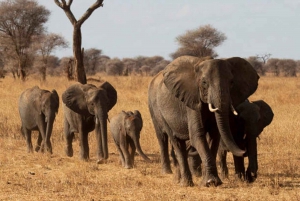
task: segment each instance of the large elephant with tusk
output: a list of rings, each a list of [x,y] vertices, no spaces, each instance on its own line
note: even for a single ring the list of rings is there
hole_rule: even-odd
[[[197,150],[204,162],[204,172],[202,184],[206,186],[214,185],[217,186],[222,183],[218,175],[216,165],[216,157],[220,136],[226,145],[233,154],[237,156],[242,156],[246,152],[240,149],[235,143],[231,134],[229,123],[229,113],[236,113],[234,108],[256,91],[258,84],[259,76],[249,62],[241,58],[237,57],[226,59],[201,58],[189,56],[183,56],[176,59],[172,62],[162,71],[155,76],[149,84],[148,93],[148,103],[157,138],[160,146],[162,169],[163,173],[171,173],[168,144],[170,140],[175,152],[178,163],[178,167],[180,175],[179,180],[183,186],[192,186],[193,184],[191,173],[189,169],[187,161],[186,140],[190,140],[191,145]],[[211,144],[207,144],[206,133],[210,133]],[[211,124],[211,118],[215,118],[216,126]]]

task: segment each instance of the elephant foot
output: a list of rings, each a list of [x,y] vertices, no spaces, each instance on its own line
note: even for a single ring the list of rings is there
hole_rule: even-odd
[[[125,165],[125,168],[128,169],[132,169],[134,167],[131,165]]]
[[[245,176],[245,181],[249,183],[253,183],[256,179],[257,177],[257,173],[253,173],[253,172],[247,170]]]
[[[193,187],[194,185],[193,181],[191,180],[193,179],[187,179],[181,178],[180,185],[180,186],[185,187]]]
[[[52,147],[51,143],[48,143],[46,146],[46,151],[51,154],[54,153],[52,151]]]
[[[27,149],[28,154],[29,153],[33,153],[33,149]]]
[[[98,164],[102,164],[106,163],[107,160],[103,158],[102,159],[98,159],[96,163]]]
[[[40,149],[40,146],[38,145],[36,145],[35,150],[37,153]]]
[[[204,177],[201,183],[202,187],[203,186],[209,187],[212,186],[216,187],[222,184],[222,183],[221,179],[217,176],[211,175],[207,175],[209,176]]]
[[[243,172],[236,172],[235,174],[235,178],[240,181],[245,181],[245,173]]]
[[[162,170],[162,174],[172,174],[172,172],[171,168],[169,168],[163,167]]]
[[[174,182],[178,184],[179,184],[181,179],[181,176],[179,168],[176,168],[174,176]]]
[[[68,157],[72,157],[73,155],[73,148],[69,146],[68,146],[65,148],[65,152]]]

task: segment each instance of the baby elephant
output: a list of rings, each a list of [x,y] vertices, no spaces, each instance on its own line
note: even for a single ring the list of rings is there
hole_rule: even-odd
[[[148,162],[152,162],[143,152],[140,146],[139,140],[140,136],[140,132],[143,126],[143,121],[141,115],[139,111],[135,110],[134,112],[129,111],[127,112],[123,111],[111,118],[110,125],[111,132],[115,143],[118,150],[120,154],[120,158],[123,166],[129,169],[133,167],[134,163],[134,156],[136,150],[142,158]]]
[[[24,91],[21,95],[19,101],[19,112],[21,119],[22,125],[21,129],[22,133],[26,140],[27,144],[28,152],[33,152],[33,148],[31,138],[31,134],[32,130],[36,130],[40,132],[39,133],[36,146],[35,151],[39,151],[41,149],[42,153],[45,149],[52,154],[52,146],[50,140],[51,135],[56,114],[57,114],[59,106],[59,97],[55,89],[51,92],[47,90],[41,89],[37,86],[35,86]]]
[[[257,152],[257,144],[256,139],[261,133],[267,125],[268,126],[272,121],[274,116],[274,114],[271,107],[266,102],[261,100],[251,102],[247,101],[242,103],[236,108],[239,115],[234,117],[234,124],[231,125],[231,128],[235,141],[239,147],[246,150],[246,157],[248,157],[248,167],[246,171],[245,170],[244,158],[242,157],[233,156],[234,160],[235,169],[235,173],[238,178],[243,179],[248,182],[254,182],[257,176],[258,167]],[[218,152],[220,163],[221,175],[226,178],[228,175],[228,170],[226,161],[226,157],[228,149],[224,143],[221,138]]]

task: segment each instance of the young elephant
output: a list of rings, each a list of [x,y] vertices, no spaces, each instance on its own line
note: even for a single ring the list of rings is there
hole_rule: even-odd
[[[129,169],[133,167],[134,163],[134,156],[136,150],[142,158],[148,162],[152,162],[143,152],[140,145],[139,140],[140,136],[140,132],[143,126],[143,121],[140,113],[137,109],[133,112],[129,111],[127,112],[123,111],[111,118],[110,125],[111,132],[115,143],[118,150],[120,154],[120,158],[123,166]]]
[[[107,125],[108,113],[117,102],[117,92],[113,86],[108,82],[104,82],[98,87],[91,84],[75,84],[66,89],[66,90],[62,95],[64,114],[64,131],[66,142],[66,146],[65,151],[67,156],[72,157],[73,155],[73,151],[72,142],[74,137],[74,133],[79,133],[80,149],[80,157],[83,161],[89,159],[89,151],[88,136],[89,132],[95,130],[97,146],[97,163],[99,164],[104,162],[108,157],[107,130]]]
[[[246,150],[246,155],[249,161],[247,169],[245,173],[244,158],[235,156],[234,157],[235,173],[240,179],[244,179],[248,182],[252,182],[256,179],[257,175],[258,166],[257,155],[257,145],[256,138],[258,137],[265,127],[269,125],[272,121],[274,115],[272,109],[267,103],[262,100],[252,102],[246,101],[242,103],[236,108],[238,112],[238,116],[234,117],[234,121],[231,127],[234,139],[239,147]],[[221,176],[228,177],[228,170],[226,162],[226,157],[228,149],[224,143],[221,139],[218,151],[218,155],[220,159]]]
[[[240,104],[237,108],[238,116],[232,114],[230,117],[230,128],[232,132],[234,140],[239,147],[246,150],[245,158],[247,156],[249,161],[247,170],[245,173],[244,157],[238,157],[233,155],[235,168],[235,173],[239,179],[243,179],[248,182],[252,182],[256,179],[257,175],[258,166],[257,157],[257,148],[256,139],[266,126],[268,126],[272,121],[274,115],[272,110],[270,106],[265,102],[261,100],[252,102],[246,101]],[[190,142],[188,141],[186,142],[187,146],[189,167],[194,176],[200,176],[202,172],[201,171],[201,159],[195,148],[190,146]],[[220,160],[220,164],[221,174],[223,178],[228,178],[228,171],[226,159],[227,153],[229,151],[221,138],[218,150],[218,155]],[[175,165],[177,163],[175,154],[172,148],[171,155],[173,158]],[[210,140],[209,135],[207,135],[208,143]]]
[[[45,148],[48,152],[52,153],[52,146],[50,140],[51,135],[56,114],[57,114],[59,106],[59,97],[55,89],[51,91],[41,89],[37,86],[31,88],[24,91],[21,95],[19,101],[19,113],[21,118],[22,124],[21,130],[23,135],[26,139],[28,150],[28,152],[33,152],[33,148],[31,138],[31,134],[32,130],[38,130],[39,132],[36,146],[35,151],[41,150],[43,152]]]

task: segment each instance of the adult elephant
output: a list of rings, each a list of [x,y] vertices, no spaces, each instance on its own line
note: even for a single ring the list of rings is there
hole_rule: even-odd
[[[244,157],[233,156],[234,160],[235,169],[235,173],[239,179],[243,179],[248,182],[252,182],[256,180],[258,168],[257,153],[257,144],[256,139],[260,134],[266,126],[267,126],[272,122],[274,114],[271,108],[265,101],[261,100],[250,102],[247,100],[239,105],[236,109],[239,115],[232,117],[234,121],[231,124],[231,128],[235,141],[240,148],[246,149],[246,155],[244,155],[248,157],[248,167],[245,173]],[[218,154],[220,161],[221,175],[226,178],[228,175],[228,170],[226,161],[227,151],[229,151],[222,139],[221,139],[219,147]]]
[[[141,131],[143,126],[143,122],[141,114],[138,110],[132,111],[122,111],[116,115],[111,118],[110,123],[110,129],[116,146],[119,152],[121,161],[123,166],[128,169],[132,168],[134,164],[134,159],[136,150],[142,158],[148,162],[152,162],[144,153],[141,148],[139,140]]]
[[[66,142],[66,149],[65,149],[67,156],[72,157],[73,155],[72,141],[74,137],[74,132],[79,133],[80,147],[81,148],[80,155],[80,159],[87,160],[89,156],[88,133],[95,129],[97,144],[97,163],[101,163],[108,158],[107,131],[107,125],[108,113],[117,102],[117,92],[113,86],[109,82],[105,82],[98,87],[92,84],[75,84],[71,86],[62,94],[62,98],[64,105],[64,130]]]
[[[22,124],[21,129],[22,133],[25,137],[27,145],[28,152],[33,152],[33,147],[31,137],[31,132],[38,129],[39,133],[35,150],[44,152],[44,148],[45,150],[52,154],[52,147],[50,139],[52,132],[54,122],[59,106],[59,97],[55,89],[51,91],[41,89],[37,86],[34,87],[27,89],[20,95],[19,102],[19,112]]]
[[[229,124],[229,115],[234,109],[239,104],[257,90],[259,76],[250,64],[245,60],[239,57],[235,57],[223,60],[219,59],[204,58],[200,58],[189,56],[183,56],[176,59],[172,62],[162,71],[155,76],[149,84],[148,95],[148,103],[157,138],[160,146],[162,167],[163,172],[167,173],[171,173],[168,150],[168,140],[169,138],[175,151],[179,166],[181,185],[185,186],[189,186],[193,185],[192,176],[187,164],[186,140],[190,139],[191,145],[197,150],[204,162],[205,172],[202,183],[204,186],[214,185],[216,186],[222,183],[218,175],[216,165],[216,156],[219,143],[219,135],[212,135],[212,150],[210,150],[206,137],[206,132],[215,133],[219,132],[209,130],[214,128],[208,124],[207,120],[213,115],[215,115],[218,130],[226,145],[234,155],[242,156],[245,152],[237,147],[231,135]]]

